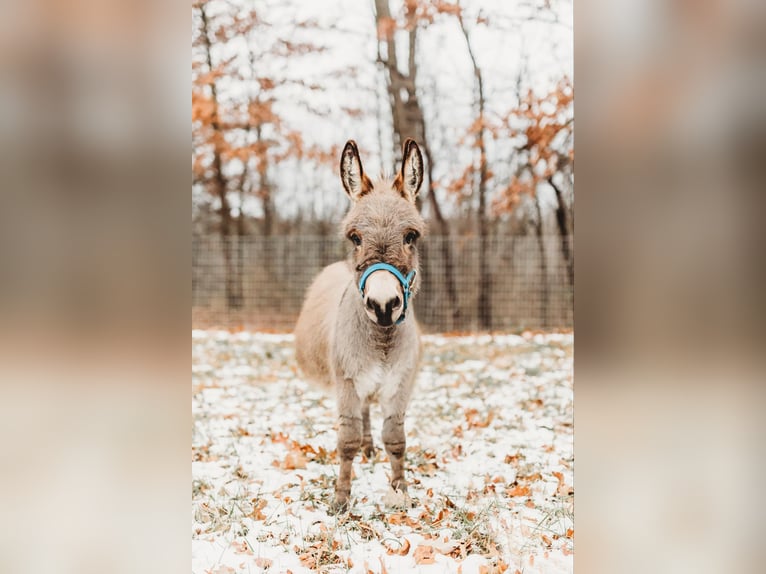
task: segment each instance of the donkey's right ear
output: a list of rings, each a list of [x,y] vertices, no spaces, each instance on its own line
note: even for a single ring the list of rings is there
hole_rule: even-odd
[[[364,173],[357,146],[353,140],[349,140],[346,144],[341,155],[340,170],[341,181],[345,190],[354,202],[372,190],[372,182]]]

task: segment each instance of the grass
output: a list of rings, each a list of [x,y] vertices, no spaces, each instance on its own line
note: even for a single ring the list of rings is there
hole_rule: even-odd
[[[259,571],[255,556],[274,563],[270,571],[381,571],[385,563],[389,572],[409,570],[421,562],[457,565],[469,557],[479,557],[489,572],[505,572],[512,562],[520,572],[567,572],[571,567],[573,524],[573,495],[561,496],[572,482],[571,340],[548,345],[528,339],[441,338],[426,347],[422,371],[408,416],[407,476],[415,508],[406,511],[386,508],[380,503],[391,470],[382,448],[371,461],[358,457],[355,462],[351,512],[338,518],[328,514],[338,468],[333,401],[297,378],[288,343],[264,339],[216,336],[194,338],[193,403],[193,571],[202,573],[224,563],[235,572]],[[248,369],[237,376],[233,367],[249,357]],[[373,410],[373,436],[379,437],[381,422]]]

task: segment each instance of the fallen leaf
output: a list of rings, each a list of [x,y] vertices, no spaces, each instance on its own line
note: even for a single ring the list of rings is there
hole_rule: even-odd
[[[406,538],[402,541],[397,548],[389,546],[384,542],[383,545],[385,546],[386,550],[389,555],[395,554],[403,556],[408,554],[411,546],[409,540]]]
[[[285,470],[305,469],[308,461],[305,455],[299,450],[295,451],[292,451],[287,454],[281,466]]]
[[[244,541],[234,541],[231,545],[234,550],[236,554],[245,554],[252,555],[253,553],[249,546],[247,542],[243,540]]]
[[[504,463],[507,464],[518,464],[520,456],[522,456],[518,453],[512,455],[509,454],[505,456]]]
[[[416,564],[431,564],[435,563],[435,559],[434,550],[432,546],[428,545],[419,545],[415,550],[413,554]]]
[[[256,559],[255,560],[255,565],[259,567],[264,569],[268,569],[272,566],[273,562],[273,560],[266,558],[260,557]]]
[[[506,489],[506,495],[511,497],[524,496],[530,496],[530,489],[528,485],[516,485],[515,487]]]
[[[411,518],[404,512],[397,512],[390,514],[387,520],[390,524],[395,525],[405,525],[413,527],[417,527],[421,525],[417,521]]]
[[[558,480],[558,484],[556,492],[556,496],[567,496],[573,494],[573,488],[565,484],[563,473],[556,471],[552,472],[554,477]]]
[[[484,428],[488,427],[494,418],[495,414],[494,410],[490,409],[487,414],[486,418],[481,418],[477,409],[469,409],[464,412],[464,414],[469,428]]]
[[[248,516],[258,521],[267,519],[265,515],[262,511],[267,505],[267,499],[252,499],[253,506],[253,511]]]

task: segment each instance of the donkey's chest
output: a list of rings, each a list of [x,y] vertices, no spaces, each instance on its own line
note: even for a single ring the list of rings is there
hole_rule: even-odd
[[[361,371],[354,379],[354,385],[358,395],[362,400],[387,402],[396,392],[399,384],[398,378],[395,375],[392,368],[382,363],[374,363]]]

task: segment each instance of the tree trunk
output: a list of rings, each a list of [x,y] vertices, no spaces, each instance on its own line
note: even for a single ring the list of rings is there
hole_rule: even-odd
[[[247,172],[247,168],[245,167],[240,187],[239,198],[239,210],[236,221],[237,241],[237,262],[236,285],[236,294],[240,303],[240,307],[244,307],[244,238],[246,234],[243,205],[244,199],[244,191],[245,179]]]
[[[566,206],[561,189],[555,184],[551,175],[547,180],[550,186],[554,189],[557,201],[556,218],[560,238],[562,255],[566,265],[570,286],[574,286],[573,256],[570,243],[570,234],[567,225],[567,219]]]
[[[545,243],[544,242],[542,212],[537,192],[535,193],[536,223],[536,234],[538,242],[539,261],[538,265],[539,275],[540,294],[539,307],[539,316],[541,323],[540,327],[546,328],[548,325],[549,289],[548,282],[548,278]]]
[[[454,277],[454,266],[449,224],[444,218],[436,196],[433,175],[433,158],[426,134],[424,114],[419,102],[416,89],[417,73],[416,57],[417,25],[414,11],[408,9],[408,69],[406,74],[399,70],[394,31],[385,37],[379,37],[379,42],[386,41],[386,55],[378,54],[378,61],[385,67],[386,73],[387,88],[392,115],[393,128],[396,135],[394,139],[394,157],[399,157],[402,143],[410,136],[422,146],[426,158],[429,184],[428,199],[438,231],[443,238],[441,249],[443,277],[452,323],[456,322],[459,316],[456,287]],[[388,29],[387,25],[392,19],[388,0],[375,0],[375,14],[378,30]],[[416,202],[419,210],[422,206],[422,200],[419,194]]]
[[[474,54],[467,29],[466,30],[462,16],[458,11],[458,21],[466,43],[467,48],[472,64],[478,92],[478,116],[479,126],[476,137],[476,144],[480,153],[478,197],[478,230],[480,246],[478,255],[479,275],[477,308],[480,329],[490,329],[492,325],[491,294],[491,279],[488,262],[488,229],[486,197],[487,182],[489,178],[485,138],[485,100],[482,73]]]
[[[213,106],[214,106],[211,125],[214,133],[213,138],[213,165],[214,175],[212,180],[215,195],[219,196],[220,202],[219,214],[220,218],[220,232],[224,262],[225,284],[225,294],[227,307],[237,309],[241,307],[242,302],[236,291],[231,244],[231,215],[227,195],[227,182],[222,172],[221,151],[221,140],[222,136],[218,115],[218,101],[216,84],[214,80],[210,83]],[[205,49],[206,61],[209,71],[213,71],[211,55],[211,45],[208,28],[208,21],[204,4],[200,4],[199,8],[201,17],[201,35]]]

